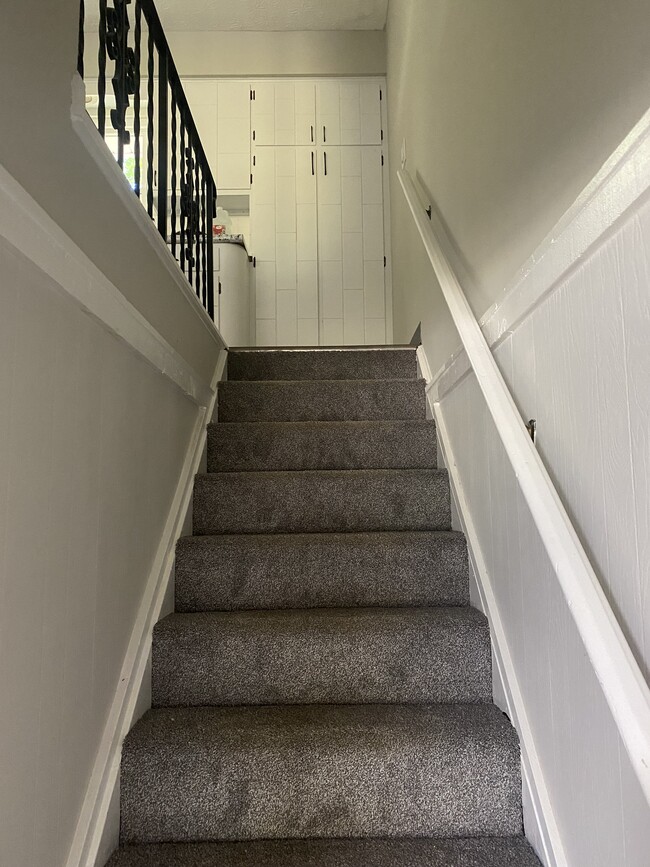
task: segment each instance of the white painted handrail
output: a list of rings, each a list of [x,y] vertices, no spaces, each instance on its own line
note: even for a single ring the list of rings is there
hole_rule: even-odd
[[[567,513],[530,437],[473,312],[436,236],[410,176],[405,170],[399,170],[398,177],[461,340],[509,460],[569,607],[646,799],[650,805],[650,691]]]

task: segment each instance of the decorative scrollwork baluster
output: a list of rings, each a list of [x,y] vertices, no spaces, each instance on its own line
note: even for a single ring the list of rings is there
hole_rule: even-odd
[[[118,132],[118,163],[122,168],[124,159],[124,146],[130,143],[130,134],[126,128],[126,113],[130,103],[129,96],[135,94],[136,74],[136,60],[134,50],[128,46],[128,35],[130,27],[127,8],[132,0],[113,0],[114,6],[106,8],[106,48],[108,56],[116,64],[112,81],[116,105],[110,112],[112,126]]]

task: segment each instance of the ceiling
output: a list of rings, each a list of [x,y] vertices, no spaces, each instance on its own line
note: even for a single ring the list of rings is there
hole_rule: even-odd
[[[384,30],[389,0],[156,0],[156,4],[164,29],[168,31],[279,31],[323,30]],[[86,2],[87,28],[96,26],[98,16],[91,15],[91,4]]]

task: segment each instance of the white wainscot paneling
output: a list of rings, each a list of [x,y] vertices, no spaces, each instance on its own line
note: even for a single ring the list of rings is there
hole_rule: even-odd
[[[494,354],[524,418],[538,420],[538,447],[642,668],[648,675],[650,659],[650,558],[649,554],[650,402],[650,279],[647,240],[650,236],[650,203],[640,203],[596,249],[570,273],[500,342]],[[650,813],[569,611],[472,373],[460,379],[448,378],[438,404],[498,608],[566,860],[561,851],[555,863],[593,867],[646,867],[650,848]]]

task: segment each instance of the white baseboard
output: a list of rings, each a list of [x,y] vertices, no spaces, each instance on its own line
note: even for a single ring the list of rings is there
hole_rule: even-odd
[[[211,385],[212,395],[208,404],[200,408],[161,539],[148,579],[124,660],[117,688],[107,719],[65,867],[102,867],[115,845],[119,832],[119,775],[122,741],[138,717],[150,705],[149,666],[152,631],[163,609],[173,575],[176,542],[182,534],[191,501],[194,479],[203,458],[207,424],[213,417],[218,382],[224,377],[228,351],[221,350]]]
[[[504,709],[519,734],[522,762],[522,781],[525,794],[524,802],[528,807],[525,816],[527,835],[545,867],[569,867],[562,841],[531,730],[490,577],[458,472],[453,449],[439,403],[431,399],[431,371],[424,349],[420,346],[417,352],[420,372],[427,384],[428,406],[435,421],[439,448],[449,476],[453,505],[467,542],[470,563],[474,576],[481,609],[489,621],[494,663],[495,699],[499,707],[505,701]]]

